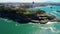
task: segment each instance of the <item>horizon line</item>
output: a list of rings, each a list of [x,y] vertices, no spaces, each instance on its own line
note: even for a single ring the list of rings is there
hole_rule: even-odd
[[[33,3],[31,2],[0,2],[1,3]],[[33,2],[36,3],[60,3],[60,2]]]

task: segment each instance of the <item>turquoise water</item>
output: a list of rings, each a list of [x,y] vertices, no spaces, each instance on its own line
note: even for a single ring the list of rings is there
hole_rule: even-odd
[[[0,34],[60,34],[60,22],[53,22],[49,24],[36,24],[32,23],[26,24],[20,24],[11,20],[0,18]],[[46,11],[46,12],[54,15],[59,19],[60,19],[59,16],[60,18],[60,13],[59,13],[55,11],[60,9],[60,6],[51,6],[54,8],[50,8],[50,6],[46,6],[46,7],[37,8],[35,9],[40,9]]]
[[[60,10],[60,6],[45,6],[47,7],[43,7],[33,8],[36,10],[43,10],[50,14],[57,16],[55,17],[59,19],[60,19],[60,13],[56,12],[56,11]],[[51,7],[53,8],[50,8]]]
[[[55,11],[60,10],[60,6],[45,6],[47,7],[35,8],[38,9],[43,10],[50,14],[55,15],[59,20],[60,18],[60,13],[59,13]],[[50,8],[51,7],[53,8]]]

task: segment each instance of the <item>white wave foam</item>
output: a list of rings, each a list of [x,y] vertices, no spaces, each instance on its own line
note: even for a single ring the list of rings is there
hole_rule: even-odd
[[[55,32],[53,28],[51,26],[50,29],[52,32]]]
[[[8,19],[1,18],[1,20],[7,21]]]
[[[27,24],[41,24],[39,23],[34,23],[30,22]]]
[[[45,24],[51,24],[56,23],[58,22],[48,22]],[[34,23],[30,22],[27,24],[41,24],[39,23]]]
[[[55,33],[59,33],[60,31],[55,28],[51,27],[50,26],[51,31]]]
[[[42,29],[48,29],[50,28],[44,27],[39,27]]]
[[[9,19],[4,19],[6,21]]]
[[[14,24],[17,26],[18,26],[18,24]]]
[[[52,31],[54,33],[59,33],[60,31],[58,30],[54,27],[39,27],[42,29],[46,29],[47,31],[47,29]]]
[[[27,24],[36,24],[34,23],[28,22],[30,23]]]
[[[51,24],[56,23],[58,22],[48,22],[45,24]]]

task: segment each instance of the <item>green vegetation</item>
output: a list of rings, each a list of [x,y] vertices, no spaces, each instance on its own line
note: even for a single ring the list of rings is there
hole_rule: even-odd
[[[23,12],[24,15],[28,15],[32,13],[28,11],[27,12]]]
[[[42,14],[46,13],[46,12],[42,10],[38,10],[37,9],[36,14]]]

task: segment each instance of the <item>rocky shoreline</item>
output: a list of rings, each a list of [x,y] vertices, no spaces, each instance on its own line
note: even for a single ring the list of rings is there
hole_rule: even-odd
[[[18,10],[10,9],[6,9],[0,10],[0,17],[12,20],[22,24],[31,22],[34,23],[39,23],[44,24],[50,21],[51,22],[60,22],[60,20],[59,20],[53,15],[49,14],[42,10],[38,10],[34,12],[30,11],[32,10],[21,9],[21,8]]]

